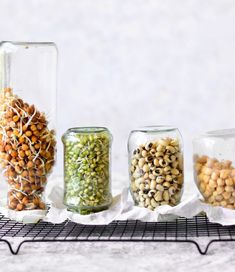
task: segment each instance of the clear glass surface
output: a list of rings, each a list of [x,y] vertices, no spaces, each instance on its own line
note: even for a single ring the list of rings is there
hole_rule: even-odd
[[[194,139],[193,144],[194,155],[193,159],[194,163],[194,178],[200,192],[204,199],[204,201],[214,206],[221,206],[226,208],[235,209],[235,135],[235,129],[226,129],[224,130],[210,131]]]
[[[69,210],[77,212],[81,214],[87,214],[103,210],[108,208],[112,202],[111,185],[111,147],[112,137],[108,129],[101,127],[82,127],[78,128],[71,128],[63,135],[62,140],[64,144],[64,183],[65,187],[64,196],[64,203],[68,208]]]
[[[167,126],[151,126],[149,127],[145,127],[131,131],[128,142],[129,165],[130,185],[130,190],[134,201],[136,205],[154,210],[156,208],[161,205],[169,205],[173,206],[179,204],[183,190],[183,178],[184,174],[183,169],[183,153],[182,140],[179,129]]]
[[[43,194],[48,178],[52,171],[56,157],[56,138],[55,134],[56,112],[56,87],[57,65],[57,49],[54,43],[3,42],[0,45],[0,151],[1,165],[2,171],[9,185],[8,200],[8,207],[16,211],[36,209],[46,209],[46,204],[43,198]]]

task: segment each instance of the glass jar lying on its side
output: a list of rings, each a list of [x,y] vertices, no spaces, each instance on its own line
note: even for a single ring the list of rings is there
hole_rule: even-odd
[[[130,188],[133,199],[136,205],[154,210],[156,208],[161,205],[167,205],[176,206],[180,201],[183,190],[183,156],[181,136],[177,128],[161,126],[154,126],[152,127],[146,127],[137,130],[133,130],[130,134],[128,144],[129,158]]]
[[[111,205],[112,201],[110,174],[110,154],[112,137],[108,129],[101,127],[81,127],[79,128],[71,128],[63,135],[62,140],[64,144],[64,180],[65,184],[64,203],[71,211],[79,212],[81,214],[87,214],[100,211],[106,209]]]
[[[235,129],[227,129],[223,130],[211,131],[193,140],[194,156],[194,177],[198,188],[204,198],[205,202],[215,206],[221,206],[226,208],[235,209],[235,138]]]

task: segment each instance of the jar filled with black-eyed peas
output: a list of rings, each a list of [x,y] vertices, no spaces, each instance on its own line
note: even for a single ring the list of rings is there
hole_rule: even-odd
[[[166,205],[175,206],[180,202],[183,191],[184,176],[183,163],[183,150],[181,134],[177,128],[166,126],[149,126],[131,131],[128,142],[129,164],[130,186],[130,190],[134,201],[137,206],[144,207],[153,210],[162,205]]]

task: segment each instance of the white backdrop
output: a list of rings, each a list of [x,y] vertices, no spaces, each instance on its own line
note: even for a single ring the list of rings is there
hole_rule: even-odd
[[[59,51],[58,106],[58,131],[59,137],[68,127],[93,125],[108,126],[114,135],[113,152],[113,174],[127,176],[127,160],[126,143],[129,131],[134,127],[145,125],[169,124],[179,127],[184,138],[187,169],[191,170],[191,160],[192,152],[191,141],[194,136],[206,130],[230,127],[234,127],[235,117],[235,4],[234,0],[108,0],[49,0],[10,0],[0,0],[0,40],[37,41],[53,41],[58,45]],[[62,145],[60,141],[59,150],[58,173],[62,173]]]

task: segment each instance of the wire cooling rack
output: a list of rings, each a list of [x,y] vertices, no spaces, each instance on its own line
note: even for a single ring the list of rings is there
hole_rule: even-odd
[[[68,221],[60,224],[54,224],[46,222],[40,222],[36,224],[23,224],[9,219],[0,214],[0,242],[5,242],[8,246],[12,254],[18,254],[23,244],[27,243],[44,242],[158,242],[156,243],[165,242],[192,243],[196,246],[201,255],[207,254],[209,248],[212,243],[216,242],[235,241],[235,225],[225,227],[214,223],[210,223],[206,216],[196,216],[191,219],[179,218],[173,221],[155,223],[151,222],[129,221],[115,221],[108,225],[83,225]],[[13,240],[18,241],[17,236],[20,240],[15,249],[13,249]],[[204,241],[204,248],[200,245],[199,240]]]

